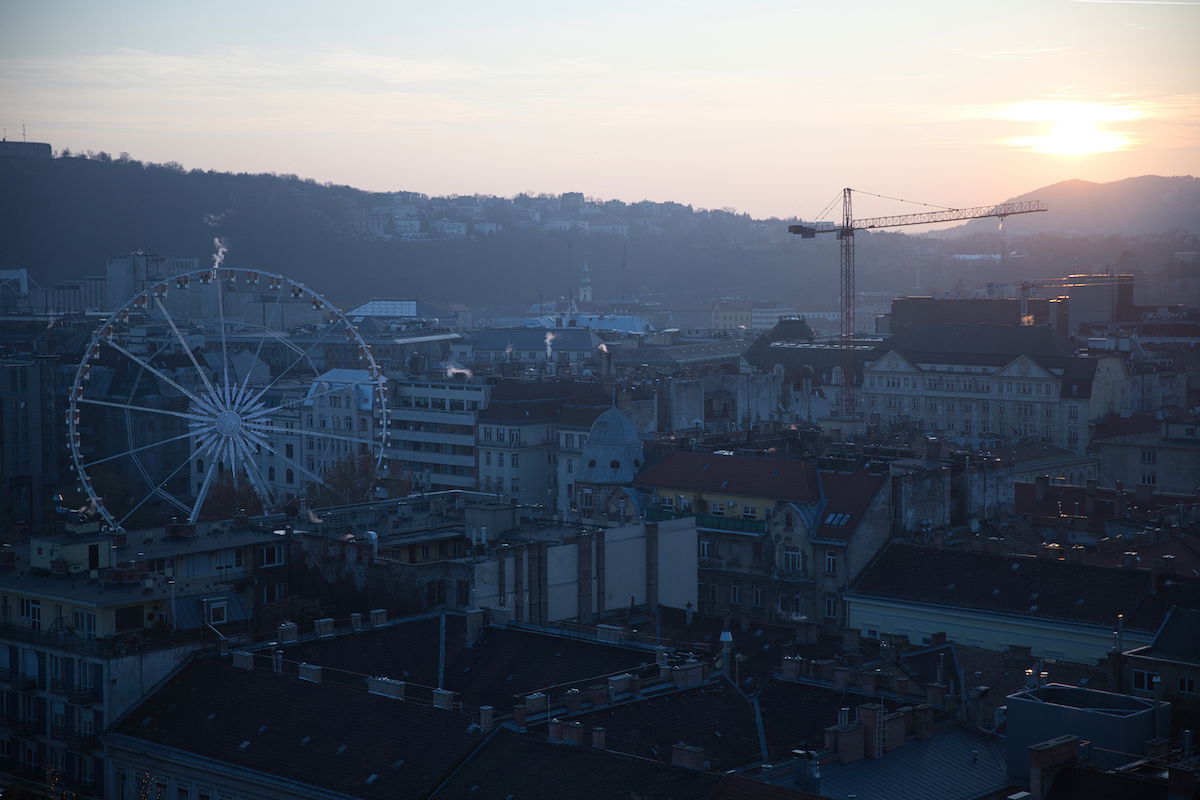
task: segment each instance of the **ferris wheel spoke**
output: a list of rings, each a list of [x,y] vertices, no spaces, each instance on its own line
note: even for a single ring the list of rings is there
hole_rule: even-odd
[[[117,527],[122,526],[138,509],[155,495],[159,495],[185,513],[190,512],[188,506],[168,492],[163,491],[164,486],[173,479],[181,470],[192,462],[199,451],[195,451],[190,455],[121,518],[117,522]]]
[[[225,403],[228,404],[232,402],[231,388],[229,378],[229,360],[228,356],[226,322],[223,309],[223,298],[224,290],[223,283],[219,279],[215,283],[219,320],[221,328],[221,339],[223,380],[222,389]]]
[[[154,298],[156,303],[181,347],[188,356],[193,366],[214,400],[219,400],[220,395],[216,391],[208,376],[200,366],[193,352],[179,330],[174,320],[167,311],[160,298],[156,294]],[[220,292],[219,285],[217,291]]]
[[[298,462],[282,454],[269,443],[265,438],[250,436],[251,441],[272,453],[291,466],[307,475],[322,486],[326,485],[321,476],[304,467]]]
[[[251,403],[257,402],[263,395],[277,384],[292,369],[304,359],[309,357],[313,349],[336,327],[337,323],[330,323],[326,330],[319,335],[310,345],[277,376],[265,387],[261,390],[252,398]]]
[[[88,398],[76,398],[76,402],[91,405],[110,407],[126,411],[134,411],[179,417],[195,422],[210,422],[209,418],[202,415],[165,409],[157,409],[149,407]]]
[[[249,396],[248,385],[254,363],[259,361],[263,346],[268,338],[282,339],[287,345],[286,338],[281,336],[268,326],[268,322],[264,317],[263,331],[255,351],[255,359],[247,369],[240,388],[237,401],[239,406],[245,398]],[[282,309],[283,285],[280,281],[276,294],[271,316],[271,324],[275,323],[275,315],[278,311],[282,322]]]
[[[185,433],[155,442],[130,449],[123,452],[111,455],[105,457],[81,464],[80,466],[84,468],[88,468],[126,456],[127,456],[182,439],[196,436],[195,431],[190,431]]]
[[[216,410],[215,406],[192,391],[186,388],[164,373],[114,341],[108,340],[109,345],[154,375],[175,388],[195,404],[209,410]]]
[[[282,409],[340,391],[346,388],[346,384],[331,385],[327,388],[316,392],[311,392],[280,404],[276,406],[265,406],[246,415],[243,419],[250,420],[255,420],[271,414]]]
[[[194,504],[189,513],[188,523],[195,523],[199,515],[215,474],[219,460],[216,452],[214,452]]]
[[[275,498],[273,490],[263,478],[246,439],[234,439],[234,445],[238,452],[241,464],[251,485],[266,505]]]

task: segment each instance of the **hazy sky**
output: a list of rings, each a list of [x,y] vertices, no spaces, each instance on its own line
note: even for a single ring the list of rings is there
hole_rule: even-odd
[[[701,207],[731,207],[760,216],[813,215],[844,186],[958,207],[990,203],[1069,177],[1105,181],[1141,174],[1200,174],[1200,1],[1094,0],[745,2],[403,2],[97,2],[0,0],[0,118],[10,139],[20,138],[23,120],[30,140],[218,170],[289,173],[375,190],[406,189],[434,194],[580,191],[601,198],[673,200]],[[862,213],[892,211],[865,203]]]

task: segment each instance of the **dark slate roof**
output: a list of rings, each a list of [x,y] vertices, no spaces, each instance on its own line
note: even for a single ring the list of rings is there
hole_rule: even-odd
[[[470,731],[471,719],[462,713],[371,695],[365,688],[306,682],[290,675],[238,669],[223,661],[203,660],[193,662],[127,715],[115,733],[358,798],[420,798],[432,789],[481,741],[477,729]]]
[[[824,731],[828,727],[836,724],[839,709],[877,700],[857,696],[851,697],[839,690],[774,678],[764,687],[758,698],[770,758],[776,760],[789,757],[791,749],[824,749]]]
[[[723,339],[714,341],[685,343],[674,345],[614,348],[614,357],[618,365],[625,366],[642,365],[672,367],[733,360],[741,358],[746,348],[745,342],[737,339]]]
[[[1039,524],[1052,524],[1060,515],[1089,517],[1088,529],[1098,533],[1104,531],[1103,522],[1117,519],[1117,491],[1113,488],[1097,488],[1094,512],[1086,515],[1088,489],[1084,486],[1051,483],[1042,500],[1037,499],[1036,483],[1018,482],[1013,485],[1015,512],[1029,517]],[[1176,512],[1180,503],[1191,506],[1195,498],[1176,495],[1152,493],[1149,506],[1157,510],[1169,513]],[[1137,507],[1136,492],[1125,490],[1125,497],[1127,508]]]
[[[1151,645],[1138,650],[1137,654],[1143,656],[1200,665],[1200,608],[1177,608],[1171,610]]]
[[[470,648],[465,645],[465,621],[461,615],[447,614],[445,688],[458,692],[466,708],[492,704],[498,714],[510,714],[515,694],[527,694],[550,686],[618,672],[655,661],[653,654],[647,651],[505,628],[485,627],[479,639]],[[439,619],[432,617],[372,630],[295,644],[285,648],[285,657],[361,675],[374,675],[429,686],[437,686],[438,665]],[[326,680],[339,680],[336,674],[329,674]]]
[[[1127,628],[1147,632],[1156,631],[1172,605],[1200,606],[1200,581],[1178,576],[1160,578],[1157,592],[1150,592],[1151,575],[1142,570],[1118,569],[1019,555],[1010,555],[932,548],[894,542],[863,573],[852,589],[855,594],[1037,617],[1075,623],[1109,626],[1119,614],[1125,614]]]
[[[820,495],[816,469],[809,463],[797,460],[718,455],[702,453],[674,452],[657,463],[642,470],[634,481],[635,485],[650,488],[723,493],[801,502],[812,502],[818,500]]]
[[[710,800],[826,800],[825,796],[776,785],[770,785],[736,773],[731,773],[724,776],[716,792],[712,795]]]
[[[865,469],[860,469],[852,473],[821,471],[820,478],[827,501],[817,533],[818,538],[848,541],[879,492],[885,485],[886,479],[885,475],[872,473]]]
[[[464,765],[434,798],[470,798],[474,800],[559,800],[564,797],[579,800],[692,800],[710,797],[720,781],[719,776],[585,746],[551,744],[501,728]]]
[[[673,746],[679,743],[701,748],[712,770],[717,771],[759,763],[762,758],[754,710],[750,702],[725,680],[717,681],[682,691],[602,708],[572,717],[593,727],[600,726],[606,729],[607,747],[612,750],[670,763]]]
[[[544,351],[546,346],[545,339],[547,333],[552,333],[555,337],[551,343],[552,351],[594,351],[602,340],[590,329],[575,327],[563,328],[525,328],[491,329],[480,331],[467,337],[466,341],[474,350],[503,351],[510,345],[516,351]]]
[[[830,763],[822,765],[822,792],[834,797],[844,798],[853,793],[862,798],[885,798],[889,800],[962,800],[966,798],[994,797],[1009,786],[1003,743],[994,737],[988,737],[957,726],[940,730],[926,741],[912,740],[878,760],[863,760],[847,764]]]
[[[991,325],[970,323],[929,323],[909,326],[882,343],[873,354],[874,359],[893,351],[900,353],[911,361],[942,363],[966,363],[1001,366],[1022,355],[1028,355],[1045,366],[1057,366],[1072,353],[1072,347],[1068,339],[1048,326]]]
[[[1046,796],[1046,800],[1128,800],[1133,797],[1142,800],[1169,800],[1168,786],[1165,781],[1138,774],[1105,771],[1085,766],[1067,766],[1056,773]],[[1194,798],[1200,798],[1200,789],[1194,789],[1190,796]]]

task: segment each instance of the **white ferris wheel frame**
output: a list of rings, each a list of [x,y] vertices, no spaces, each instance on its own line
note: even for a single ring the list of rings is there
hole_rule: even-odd
[[[388,421],[386,409],[387,381],[367,342],[345,315],[324,296],[287,277],[259,269],[213,266],[164,278],[135,295],[103,322],[93,335],[71,382],[67,416],[68,443],[72,468],[91,505],[112,530],[118,531],[146,503],[156,497],[175,507],[189,523],[198,521],[221,462],[231,465],[231,477],[236,486],[242,473],[267,512],[276,509],[279,499],[255,462],[257,452],[267,451],[307,480],[300,485],[325,484],[324,477],[300,463],[301,453],[292,459],[271,445],[270,435],[283,434],[369,445],[376,470],[383,470]],[[274,425],[272,414],[346,388],[350,384],[336,381],[314,392],[311,387],[296,398],[273,405],[264,399],[295,367],[305,361],[316,374],[311,353],[318,344],[336,342],[329,334],[339,330],[358,350],[358,357],[368,375],[375,426],[371,438],[358,438],[351,429],[345,435],[327,430],[287,429]],[[240,382],[229,374],[228,326],[224,310],[225,281],[235,286],[239,278],[254,286],[266,281],[267,293],[275,292],[272,313],[282,314],[284,296],[298,302],[308,297],[314,309],[329,316],[326,326],[305,349],[289,340],[285,332],[272,329],[265,319],[261,327],[242,322],[246,328],[261,328],[253,356],[258,359],[268,338],[298,354],[279,374],[269,378],[264,386],[250,385],[251,368]],[[124,411],[130,439],[134,414],[154,414],[187,419],[187,432],[89,459],[81,440],[83,406],[109,407]],[[188,410],[158,409],[110,399],[86,397],[92,362],[98,360],[106,347],[136,367],[172,387],[190,402]],[[221,373],[208,377],[163,301],[170,290],[187,291],[196,286],[214,286],[220,326]],[[129,456],[150,490],[130,509],[110,509],[98,492],[87,469]],[[159,351],[144,359],[124,345],[120,338],[138,313],[157,312],[170,330]],[[166,444],[190,439],[187,457],[166,476],[150,476],[137,454]],[[164,348],[177,345],[188,357],[195,378],[190,389],[151,363]],[[166,486],[187,467],[185,483],[190,486],[192,463],[208,461],[200,487],[192,501],[171,494]],[[305,379],[316,384],[321,375],[313,374]]]

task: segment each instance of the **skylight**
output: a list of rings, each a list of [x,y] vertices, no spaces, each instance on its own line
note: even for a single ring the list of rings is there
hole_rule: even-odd
[[[847,525],[853,515],[846,513],[830,512],[825,519],[824,524],[833,526],[842,527]]]

